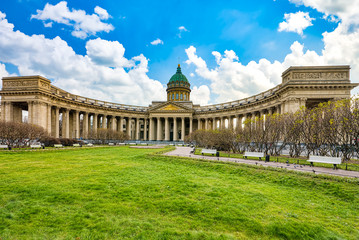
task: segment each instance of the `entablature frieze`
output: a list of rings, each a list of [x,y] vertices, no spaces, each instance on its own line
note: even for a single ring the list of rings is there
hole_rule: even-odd
[[[164,118],[168,117],[169,118],[174,118],[172,117],[180,118],[184,117],[185,118],[193,118],[193,114],[191,113],[172,113],[168,114],[167,112],[167,114],[163,113],[150,113],[149,116],[149,118],[158,118],[156,117]]]

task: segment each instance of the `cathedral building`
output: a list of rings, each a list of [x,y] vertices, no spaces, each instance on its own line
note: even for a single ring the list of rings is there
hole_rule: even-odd
[[[341,99],[350,97],[350,91],[359,84],[350,82],[350,66],[325,66],[291,67],[282,73],[282,83],[273,88],[250,97],[229,102],[203,106],[193,104],[190,95],[191,91],[189,82],[178,64],[176,73],[171,77],[167,85],[167,101],[155,101],[147,107],[108,102],[76,95],[63,90],[51,84],[51,81],[41,76],[4,77],[1,92],[1,120],[19,122],[23,121],[23,112],[28,111],[28,122],[41,126],[54,137],[87,139],[89,133],[101,128],[107,128],[115,131],[126,132],[132,140],[153,141],[183,141],[185,136],[199,129],[213,129],[233,127],[242,127],[242,122],[246,119],[252,119],[268,114],[280,114],[297,111],[303,106],[311,108],[322,102]]]

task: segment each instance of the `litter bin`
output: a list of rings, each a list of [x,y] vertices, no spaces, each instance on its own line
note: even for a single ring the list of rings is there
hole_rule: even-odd
[[[216,152],[216,157],[219,157],[220,155],[219,151]]]
[[[270,162],[270,155],[268,153],[265,158],[265,162]]]

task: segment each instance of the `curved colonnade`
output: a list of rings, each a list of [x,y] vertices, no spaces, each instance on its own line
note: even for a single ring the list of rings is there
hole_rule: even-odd
[[[349,82],[350,66],[326,66],[324,67],[291,67],[282,74],[282,83],[269,90],[248,98],[225,103],[205,106],[195,105],[189,101],[169,101],[153,102],[147,107],[119,104],[92,99],[72,94],[56,87],[51,84],[50,80],[40,76],[14,77],[3,78],[3,86],[1,92],[1,120],[23,122],[23,111],[28,111],[28,122],[44,127],[52,136],[57,137],[86,139],[90,132],[95,132],[100,128],[105,128],[127,133],[132,140],[183,141],[185,136],[198,129],[214,129],[232,126],[241,127],[244,119],[260,117],[267,114],[294,112],[304,106],[311,108],[320,102],[350,97],[350,91],[359,84]]]

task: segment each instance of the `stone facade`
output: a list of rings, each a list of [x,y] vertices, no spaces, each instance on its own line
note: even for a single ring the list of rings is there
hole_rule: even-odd
[[[72,94],[53,86],[49,80],[40,76],[16,77],[9,77],[3,78],[3,84],[1,92],[1,120],[21,122],[23,118],[22,114],[23,110],[28,111],[28,122],[44,127],[53,137],[80,138],[86,139],[90,131],[95,131],[99,128],[107,128],[128,133],[133,140],[183,141],[185,136],[198,129],[213,129],[231,126],[241,127],[244,119],[259,117],[266,114],[293,112],[299,110],[302,106],[313,107],[321,102],[346,98],[350,97],[350,91],[359,84],[350,82],[350,66],[325,66],[323,67],[291,67],[282,74],[282,83],[274,88],[251,97],[230,102],[205,106],[195,105],[190,101],[169,101],[153,102],[149,107],[142,107],[101,101]]]

